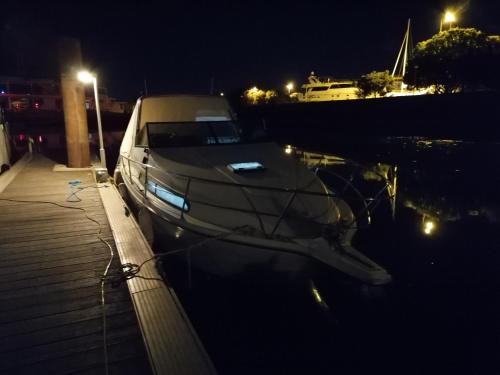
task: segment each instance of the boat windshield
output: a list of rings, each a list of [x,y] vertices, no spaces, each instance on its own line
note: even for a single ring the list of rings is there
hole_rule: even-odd
[[[147,123],[149,148],[176,147],[184,147],[241,143],[240,130],[237,124],[232,121],[210,121],[206,122]]]

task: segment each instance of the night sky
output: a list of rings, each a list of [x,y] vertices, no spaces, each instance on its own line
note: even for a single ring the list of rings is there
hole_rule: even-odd
[[[55,42],[59,36],[77,37],[81,42],[85,64],[97,73],[111,95],[123,99],[134,99],[140,95],[146,78],[149,93],[164,93],[185,92],[208,93],[213,76],[216,91],[230,92],[255,85],[265,88],[282,89],[286,81],[304,82],[310,71],[339,78],[356,78],[373,70],[391,69],[404,34],[407,19],[412,18],[414,43],[430,37],[439,29],[439,15],[448,6],[461,7],[460,26],[473,26],[490,34],[500,34],[500,0],[443,1],[408,0],[396,1],[292,1],[199,2],[178,0],[158,2],[111,2],[69,1],[61,3],[14,1],[3,1],[0,7],[1,45],[0,75],[16,75],[32,77],[58,77]]]

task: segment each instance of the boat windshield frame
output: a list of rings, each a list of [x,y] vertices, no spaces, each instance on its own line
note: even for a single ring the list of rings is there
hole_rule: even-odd
[[[161,122],[149,122],[145,124],[147,135],[147,143],[149,148],[180,147],[193,147],[219,145],[231,145],[243,143],[241,129],[235,121],[231,120],[215,121]],[[157,131],[161,129],[171,131]]]

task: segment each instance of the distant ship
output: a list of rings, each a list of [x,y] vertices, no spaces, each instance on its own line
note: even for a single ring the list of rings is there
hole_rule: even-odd
[[[352,80],[338,80],[327,77],[323,78],[317,77],[313,71],[308,78],[308,83],[302,85],[301,88],[305,91],[301,92],[292,93],[290,97],[300,102],[310,102],[325,101],[344,100],[357,99],[357,92],[356,81]]]

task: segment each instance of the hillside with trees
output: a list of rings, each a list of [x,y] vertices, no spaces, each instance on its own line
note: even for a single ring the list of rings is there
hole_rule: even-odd
[[[489,36],[482,32],[473,28],[455,28],[436,34],[430,39],[418,43],[414,51],[412,58],[409,62],[408,69],[403,81],[413,87],[422,88],[434,86],[436,93],[466,92],[482,90],[498,90],[500,86],[500,36]]]

